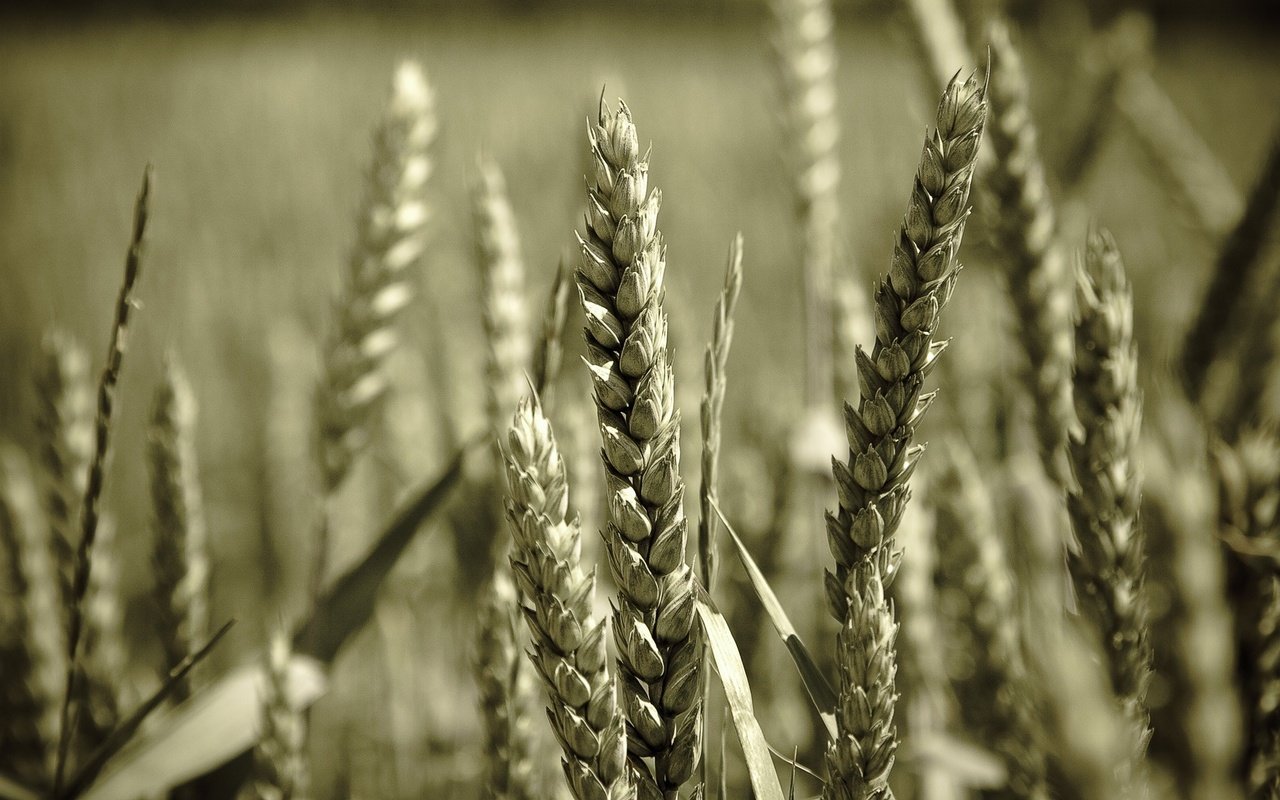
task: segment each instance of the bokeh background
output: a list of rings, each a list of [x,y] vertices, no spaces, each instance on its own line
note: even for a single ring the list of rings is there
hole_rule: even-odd
[[[107,505],[121,532],[127,629],[142,674],[152,653],[148,605],[150,535],[144,453],[146,410],[166,353],[176,352],[191,376],[201,408],[198,443],[214,558],[215,620],[235,616],[241,624],[213,661],[234,664],[297,610],[311,514],[304,478],[278,472],[289,460],[268,428],[290,401],[276,390],[304,384],[313,370],[351,242],[371,131],[400,58],[418,58],[436,90],[440,123],[431,243],[415,278],[421,294],[404,323],[409,347],[399,355],[393,454],[365,467],[376,490],[352,505],[338,543],[341,561],[359,552],[395,492],[440,467],[446,438],[479,430],[482,368],[478,278],[468,191],[479,152],[504,169],[529,271],[530,307],[537,310],[581,219],[587,119],[601,94],[625,97],[653,150],[651,183],[664,189],[661,223],[669,247],[668,298],[681,402],[692,421],[701,384],[701,360],[728,243],[737,230],[746,234],[745,284],[729,371],[726,481],[752,470],[733,461],[762,419],[781,431],[800,406],[802,331],[798,262],[763,3],[396,3],[358,11],[324,3],[204,4],[196,15],[172,3],[70,3],[58,11],[19,2],[0,16],[0,436],[33,445],[31,369],[45,329],[65,328],[102,358],[139,174],[148,162],[157,173],[149,251],[123,384]],[[340,782],[369,797],[474,785],[478,742],[465,677],[467,623],[448,620],[452,552],[436,532],[399,573],[366,654],[318,711],[317,744],[345,755],[319,766],[320,797]],[[894,3],[837,2],[841,164],[841,268],[866,285],[884,268],[933,103],[933,88]],[[1269,3],[1154,3],[1153,74],[1243,191],[1259,168],[1280,115],[1280,34]],[[1154,177],[1131,138],[1115,129],[1082,186],[1061,201],[1067,238],[1095,218],[1114,231],[1136,287],[1139,343],[1146,373],[1164,373],[1217,251]],[[1014,3],[1047,163],[1059,158],[1082,116],[1081,61],[1090,37],[1120,6]],[[968,370],[1009,371],[1012,355],[978,351],[1010,324],[979,233],[966,246],[968,269],[945,323]],[[584,389],[580,366],[570,362],[565,385]],[[696,476],[696,427],[684,461]]]

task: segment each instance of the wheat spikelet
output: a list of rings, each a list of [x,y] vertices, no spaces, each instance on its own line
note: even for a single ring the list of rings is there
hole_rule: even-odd
[[[324,354],[324,372],[317,398],[320,458],[324,488],[330,495],[343,481],[358,454],[367,447],[375,410],[389,387],[384,368],[388,355],[399,343],[392,323],[412,297],[408,274],[423,253],[429,212],[424,191],[434,169],[430,152],[437,130],[433,93],[418,64],[406,60],[396,71],[392,93],[375,133],[364,198],[357,222],[357,239],[345,271],[343,291],[334,311],[333,329]]]
[[[733,335],[733,317],[742,283],[742,236],[738,234],[731,246],[722,289],[715,306],[712,337],[707,347],[704,362],[704,392],[700,409],[703,444],[701,465],[700,510],[698,533],[698,549],[702,583],[710,593],[715,584],[716,566],[716,520],[712,506],[718,494],[718,480],[723,401],[725,396],[727,363]]]
[[[1066,256],[1055,240],[1054,212],[1037,146],[1037,133],[1029,112],[1027,79],[1020,57],[1004,24],[997,21],[989,27],[992,61],[990,142],[996,156],[988,179],[991,189],[998,199],[1000,208],[995,230],[998,246],[1007,258],[1009,288],[1017,314],[1020,337],[1028,357],[1027,381],[1034,403],[1033,420],[1045,469],[1060,487],[1067,483],[1064,447],[1073,422],[1071,402],[1071,279]]]
[[[1137,384],[1137,357],[1132,328],[1132,295],[1117,248],[1109,233],[1099,229],[1089,235],[1084,267],[1077,279],[1079,318],[1076,325],[1075,407],[1081,426],[1069,443],[1071,468],[1077,485],[1067,495],[1067,507],[1079,548],[1068,551],[1068,566],[1084,612],[1099,630],[1109,666],[1110,682],[1136,738],[1131,756],[1132,767],[1139,770],[1151,731],[1146,699],[1152,661],[1144,586],[1145,546],[1138,519],[1141,479],[1138,470],[1138,440],[1141,422],[1141,397]]]
[[[478,611],[474,662],[484,733],[487,774],[486,783],[487,796],[496,800],[533,798],[531,748],[529,714],[533,706],[531,677],[521,657],[517,626],[518,609],[517,590],[505,570],[496,570]]]
[[[1008,776],[1006,788],[990,796],[1005,798],[1047,798],[1046,768],[1026,664],[1023,658],[1013,578],[999,536],[991,498],[981,478],[982,471],[970,452],[957,441],[942,449],[931,487],[937,510],[938,563],[945,580],[942,590],[946,621],[967,633],[965,655],[975,660],[971,672],[959,680],[960,710],[966,729],[980,733],[1004,761]]]
[[[93,453],[79,515],[81,530],[75,554],[75,568],[67,629],[67,657],[65,690],[62,696],[53,793],[61,791],[69,747],[74,737],[74,719],[71,714],[73,700],[76,694],[85,610],[84,599],[91,582],[93,562],[91,556],[98,533],[101,497],[104,484],[116,390],[121,372],[127,337],[129,320],[134,303],[133,295],[141,269],[141,260],[149,211],[149,203],[152,172],[147,166],[134,210],[133,226],[123,282],[118,296],[106,363],[99,382]]]
[[[1149,72],[1140,70],[1125,76],[1119,88],[1118,107],[1121,118],[1147,155],[1158,177],[1190,212],[1194,222],[1206,236],[1215,240],[1227,234],[1241,217],[1245,204],[1238,190],[1218,159]]]
[[[151,495],[155,519],[155,541],[152,557],[155,579],[154,593],[157,626],[164,655],[165,674],[179,665],[208,636],[209,556],[195,446],[196,402],[187,377],[173,357],[167,360],[164,377],[154,396],[148,452],[151,471]],[[173,698],[180,703],[191,695],[192,684],[186,678],[173,688]]]
[[[514,217],[506,192],[505,180],[496,163],[483,157],[478,162],[478,176],[473,192],[473,204],[482,295],[482,319],[487,346],[485,363],[487,420],[494,435],[499,437],[521,397],[528,391],[527,374],[531,366],[532,346],[525,302],[525,268]]]
[[[674,402],[674,379],[667,342],[667,320],[662,306],[666,251],[656,224],[661,194],[648,191],[648,163],[625,103],[615,112],[602,103],[597,122],[588,135],[594,162],[587,203],[588,234],[579,237],[582,255],[577,277],[586,323],[588,365],[598,409],[606,476],[608,517],[603,535],[610,565],[619,593],[613,626],[620,657],[622,693],[629,726],[629,748],[634,759],[654,756],[652,778],[638,768],[640,797],[672,797],[697,769],[701,748],[701,629],[694,622],[694,578],[686,559],[687,522],[683,509],[684,484],[680,476],[680,418]]]
[[[830,308],[839,217],[840,165],[838,155],[839,125],[836,113],[834,22],[829,0],[772,0],[774,66],[782,98],[782,127],[788,146],[788,165],[796,207],[804,298],[806,401],[812,406],[827,403],[832,390],[832,320]]]
[[[908,483],[922,450],[911,443],[915,426],[933,398],[922,394],[923,383],[946,344],[931,339],[958,275],[957,255],[967,214],[969,190],[986,114],[985,87],[974,76],[962,81],[958,76],[948,87],[938,106],[935,131],[926,138],[906,213],[894,249],[891,267],[875,292],[875,342],[869,355],[859,348],[857,358],[861,390],[858,408],[844,406],[849,450],[848,463],[832,460],[839,504],[837,512],[827,515],[828,542],[837,564],[824,581],[831,612],[842,625],[837,644],[840,679],[839,737],[827,747],[827,799],[886,797],[897,741],[893,723],[896,622],[884,596],[884,585],[892,580],[900,558],[893,537],[910,493]]]
[[[64,609],[69,609],[73,598],[76,541],[79,535],[79,506],[83,499],[94,444],[93,399],[88,356],[74,339],[60,331],[51,331],[43,338],[41,358],[35,381],[38,409],[35,423],[39,438],[43,506],[50,530],[52,550]]]
[[[1220,249],[1213,274],[1203,296],[1198,313],[1187,334],[1182,354],[1183,375],[1190,397],[1199,398],[1204,394],[1210,369],[1234,336],[1238,338],[1247,315],[1241,312],[1247,300],[1256,289],[1255,282],[1260,271],[1262,252],[1280,204],[1280,127],[1273,134],[1270,150],[1262,171],[1235,226]]]
[[[581,536],[578,521],[566,519],[569,511],[567,478],[551,427],[536,400],[521,401],[509,429],[504,450],[508,486],[507,515],[513,539],[511,565],[524,602],[523,611],[534,644],[530,657],[549,694],[548,718],[564,752],[564,774],[575,799],[598,798],[612,800],[635,797],[628,768],[625,727],[606,648],[606,620],[597,619],[592,609],[596,572],[584,570],[581,561]]]
[[[253,765],[250,780],[242,796],[256,800],[307,800],[310,787],[310,771],[306,756],[307,722],[302,709],[296,707],[289,696],[289,667],[292,654],[287,635],[281,632],[273,635],[269,646],[262,695],[260,699],[262,732],[253,754]]]

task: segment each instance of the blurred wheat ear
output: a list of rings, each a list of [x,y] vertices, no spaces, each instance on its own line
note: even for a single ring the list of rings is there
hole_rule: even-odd
[[[241,795],[254,800],[307,800],[310,796],[310,772],[306,751],[308,732],[304,709],[297,707],[289,695],[289,673],[291,654],[288,636],[281,632],[273,635],[268,650],[263,694],[260,699],[262,735],[253,755],[253,770],[249,785]]]
[[[156,576],[153,590],[158,632],[165,659],[164,674],[174,669],[207,637],[209,620],[209,554],[195,444],[196,402],[189,383],[174,355],[167,358],[164,376],[153,401],[148,453],[151,475],[151,492],[155,526],[152,562]],[[173,690],[174,701],[181,702],[192,694],[192,682],[184,679]]]

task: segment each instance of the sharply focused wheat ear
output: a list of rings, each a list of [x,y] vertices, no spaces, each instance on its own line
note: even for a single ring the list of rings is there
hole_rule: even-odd
[[[507,516],[512,536],[511,567],[523,599],[521,606],[532,640],[531,659],[548,692],[547,716],[564,752],[564,775],[576,800],[626,800],[635,796],[627,761],[626,723],[617,701],[617,687],[607,650],[607,623],[593,612],[595,570],[586,570],[581,562],[581,534],[577,519],[570,519],[566,471],[551,426],[535,398],[520,403],[508,431],[504,451],[507,479]]]
[[[1074,423],[1071,395],[1072,344],[1071,335],[1072,292],[1071,275],[1066,256],[1056,239],[1054,211],[1038,149],[1038,135],[1028,107],[1029,83],[1019,54],[1014,47],[1009,30],[1002,21],[994,21],[988,28],[991,50],[990,82],[992,114],[988,137],[995,155],[988,183],[998,200],[1000,212],[996,224],[996,239],[1008,268],[1009,288],[1018,321],[1019,335],[1027,356],[1026,381],[1034,406],[1032,419],[1037,436],[1041,460],[1048,474],[1060,488],[1068,484],[1065,449],[1068,433]]]
[[[828,541],[836,563],[824,582],[831,612],[842,625],[837,644],[840,700],[839,737],[828,745],[825,798],[880,798],[888,796],[888,779],[898,745],[894,723],[897,626],[884,589],[893,579],[901,556],[893,537],[910,494],[909,481],[923,449],[912,443],[915,427],[933,399],[922,390],[946,343],[932,340],[940,315],[954,288],[959,266],[957,256],[967,215],[970,188],[986,116],[985,85],[976,77],[956,78],[947,86],[937,110],[935,131],[928,133],[888,272],[876,288],[874,304],[876,338],[869,354],[860,348],[856,355],[861,391],[857,409],[846,403],[845,418],[849,449],[848,462],[832,461],[839,507],[827,516]]]
[[[164,674],[168,674],[208,638],[209,554],[195,445],[196,401],[186,376],[172,355],[166,362],[165,373],[153,399],[148,449],[155,531],[152,561],[156,577],[154,591],[157,626],[164,655]],[[191,695],[192,685],[188,677],[173,688],[174,700],[181,702]]]
[[[782,100],[781,121],[786,144],[787,168],[796,204],[804,304],[806,402],[811,406],[826,407],[833,387],[831,298],[835,271],[841,169],[838,155],[839,125],[836,109],[834,23],[830,0],[771,0],[774,67]]]
[[[667,316],[663,307],[666,252],[656,224],[661,195],[648,187],[649,165],[626,104],[613,111],[602,103],[598,119],[587,132],[594,163],[587,196],[587,232],[579,235],[581,254],[577,279],[586,325],[586,364],[592,380],[597,408],[607,491],[607,517],[603,537],[610,567],[619,591],[612,627],[619,654],[623,702],[629,724],[629,746],[641,797],[671,795],[695,774],[700,756],[702,630],[695,622],[694,574],[686,560],[687,524],[683,509],[684,485],[680,471],[680,415],[674,400],[674,376],[667,341]],[[641,759],[653,757],[652,771]]]
[[[356,240],[343,276],[343,288],[336,304],[323,359],[323,375],[317,391],[318,449],[324,495],[334,494],[354,464],[356,457],[368,447],[377,412],[390,385],[386,365],[390,354],[400,343],[394,322],[412,298],[411,275],[424,250],[429,211],[425,189],[434,169],[431,152],[437,129],[434,94],[419,65],[407,60],[396,70],[391,96],[374,133],[373,152],[367,173],[365,194],[357,220]],[[329,543],[326,523],[318,532],[311,580],[314,597],[326,574]]]

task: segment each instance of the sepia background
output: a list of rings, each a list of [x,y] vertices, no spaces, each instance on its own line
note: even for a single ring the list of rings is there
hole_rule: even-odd
[[[290,627],[304,610],[316,515],[330,512],[334,571],[358,560],[403,494],[441,472],[457,443],[485,430],[485,336],[472,195],[481,155],[502,169],[525,261],[529,317],[539,318],[560,261],[574,264],[589,162],[585,128],[601,99],[624,98],[652,152],[650,182],[664,193],[660,223],[668,248],[667,297],[690,507],[696,504],[703,356],[730,241],[742,231],[744,282],[727,374],[720,504],[747,535],[765,530],[779,458],[811,470],[809,450],[836,450],[806,411],[800,241],[770,39],[775,22],[764,2],[712,3],[394,3],[357,11],[328,3],[208,4],[197,14],[171,3],[72,3],[59,15],[35,4],[0,12],[0,361],[0,434],[34,456],[40,451],[34,376],[48,330],[66,331],[101,368],[142,167],[155,168],[147,249],[121,383],[104,505],[115,530],[127,673],[135,694],[156,687],[162,659],[154,634],[153,521],[146,456],[151,398],[168,358],[182,363],[200,407],[195,437],[211,560],[212,621],[238,620],[203,668],[210,676],[258,657],[271,631]],[[1113,232],[1133,287],[1140,374],[1149,409],[1177,394],[1176,360],[1227,230],[1206,230],[1115,113],[1082,177],[1067,187],[1060,179],[1082,127],[1099,112],[1094,90],[1108,66],[1098,43],[1119,25],[1134,39],[1136,69],[1150,74],[1215,159],[1228,185],[1244,198],[1275,144],[1280,116],[1280,31],[1268,3],[1011,3],[1007,5],[1029,73],[1032,111],[1059,221],[1058,237],[1075,263],[1092,222]],[[466,490],[425,530],[382,588],[377,614],[333,664],[329,692],[310,717],[314,797],[480,797],[486,762],[472,672],[476,588],[464,564],[471,526],[501,525],[496,497]],[[433,147],[428,244],[409,277],[416,296],[397,324],[404,340],[390,360],[391,391],[376,440],[334,502],[322,503],[313,460],[313,393],[352,247],[375,126],[401,60],[418,60],[434,92],[440,133]],[[867,292],[885,270],[939,89],[896,2],[835,2],[840,176],[836,271]],[[1004,414],[1028,414],[1015,378],[1022,364],[998,246],[978,215],[961,250],[966,267],[941,329],[954,343],[934,379],[943,394],[919,440],[965,439],[981,457],[1018,449],[994,443]],[[782,752],[817,753],[804,692],[725,550],[721,602],[741,640],[765,637],[748,664],[765,733]],[[821,569],[829,559],[817,505],[791,511],[793,552],[778,557],[769,577],[812,648],[825,649],[835,626],[821,612]],[[574,298],[556,429],[576,427],[587,464],[596,446]],[[539,710],[530,720],[547,747],[538,769],[555,777],[558,757]],[[1000,408],[979,419],[966,413],[983,392]],[[799,796],[813,796],[819,784],[801,775]],[[742,772],[731,755],[732,786],[744,793]],[[600,508],[580,508],[585,523],[600,524]],[[585,549],[596,558],[595,529],[584,529]],[[1276,270],[1274,241],[1259,260]]]

